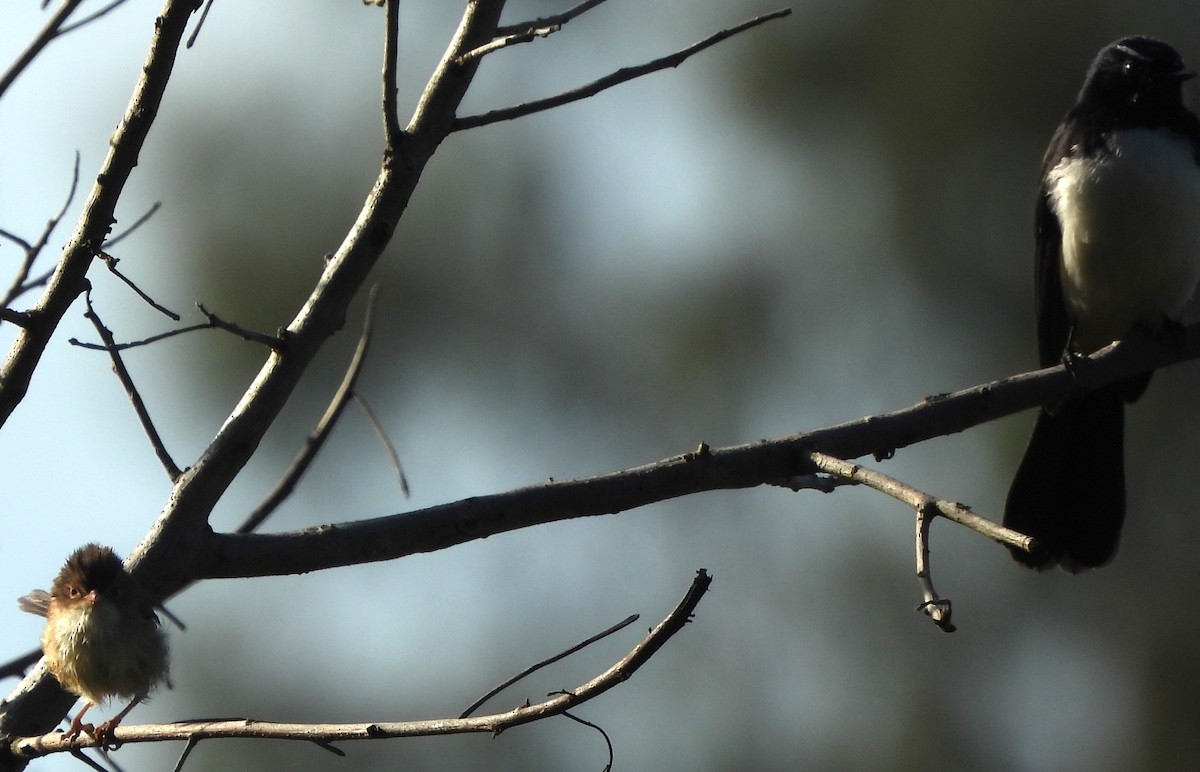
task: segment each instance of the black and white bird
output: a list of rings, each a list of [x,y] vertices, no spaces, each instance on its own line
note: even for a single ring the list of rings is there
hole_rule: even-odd
[[[1044,156],[1036,216],[1035,296],[1040,363],[1044,367],[1061,362],[1064,356],[1086,355],[1136,330],[1150,330],[1178,317],[1200,279],[1200,121],[1182,102],[1182,83],[1195,75],[1171,46],[1150,37],[1126,37],[1103,48],[1092,63],[1075,104],[1056,131]],[[1123,454],[1124,405],[1137,399],[1148,385],[1149,373],[1094,390],[1039,412],[1030,442],[1011,486],[1005,508],[1004,525],[1037,538],[1044,549],[1036,556],[1013,550],[1018,561],[1040,570],[1059,565],[1072,572],[1107,564],[1117,549],[1126,509]]]

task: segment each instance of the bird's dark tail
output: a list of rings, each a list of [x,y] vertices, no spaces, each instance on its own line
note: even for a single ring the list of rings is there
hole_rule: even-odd
[[[1131,383],[1114,384],[1064,402],[1054,412],[1040,411],[1028,446],[1009,491],[1005,507],[1004,526],[1037,538],[1042,548],[1035,556],[1013,548],[1013,556],[1023,564],[1041,571],[1059,564],[1072,573],[1106,564],[1116,553],[1125,513],[1125,493],[1123,451],[1124,402],[1144,389],[1144,382],[1131,388]]]

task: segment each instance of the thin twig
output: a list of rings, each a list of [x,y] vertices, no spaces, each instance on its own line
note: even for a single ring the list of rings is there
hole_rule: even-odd
[[[554,96],[472,116],[456,118],[450,131],[460,131],[521,117],[551,109],[590,97],[624,82],[661,70],[677,66],[691,56],[732,36],[767,22],[791,14],[791,8],[784,8],[749,20],[733,27],[722,30],[688,47],[669,55],[640,65],[623,68],[590,83]]]
[[[0,227],[0,238],[7,239],[26,251],[30,250],[32,247],[30,243],[21,237],[14,233]]]
[[[156,334],[143,339],[121,343],[110,346],[83,341],[73,337],[68,339],[68,343],[75,346],[91,350],[108,351],[123,351],[149,345],[176,336],[195,331],[217,329],[217,326],[210,322],[206,322]]]
[[[355,391],[353,395],[354,400],[362,412],[387,452],[400,485],[402,493],[406,499],[410,497],[410,489],[408,481],[402,467],[398,452],[369,403],[359,392]]]
[[[192,752],[199,744],[199,738],[193,737],[188,739],[183,750],[180,755],[172,772],[181,772],[186,761]]]
[[[373,330],[375,300],[379,286],[375,284],[369,292],[362,330],[354,353],[341,382],[325,412],[277,483],[264,499],[235,530],[236,533],[245,534],[254,532],[291,494],[321,449],[354,393],[355,388],[365,361]]]
[[[101,250],[97,256],[106,266],[108,270],[131,289],[145,302],[153,308],[174,321],[181,321],[181,316],[155,301],[131,280],[117,269],[119,259]]]
[[[193,47],[207,18],[213,4],[213,0],[207,0],[198,20],[195,28],[186,41],[185,47],[189,49]]]
[[[386,152],[393,153],[397,151],[402,137],[402,131],[398,111],[398,89],[397,76],[399,49],[399,10],[400,0],[387,0],[385,12],[385,41],[383,71],[383,109]]]
[[[59,31],[59,36],[65,35],[101,18],[126,2],[128,0],[113,0],[109,4],[86,16],[70,24],[64,25]]]
[[[496,32],[497,36],[506,36],[536,29],[554,26],[561,26],[606,1],[604,0],[583,0],[585,1],[561,13],[512,25],[505,25],[497,27]]]
[[[142,215],[131,225],[126,230],[119,234],[106,239],[104,246],[110,249],[123,240],[132,234],[155,215],[162,206],[162,201],[154,203],[147,212]]]
[[[559,661],[616,632],[626,627],[634,622],[639,618],[639,614],[633,614],[622,621],[551,657],[532,665],[501,683],[482,696],[458,716],[461,720],[467,718],[481,706],[505,689],[544,667]]]
[[[80,167],[80,152],[76,150],[71,183],[65,200],[59,211],[50,218],[36,242],[32,244],[6,232],[1,234],[22,246],[26,253],[24,260],[8,291],[0,302],[0,305],[7,306],[22,293],[38,285],[38,282],[27,283],[29,273],[37,258],[74,199],[78,187]]]
[[[61,27],[80,4],[84,0],[64,0],[63,4],[51,17],[31,42],[4,74],[0,76],[0,97],[32,62],[49,43],[61,34]]]
[[[105,326],[96,312],[92,303],[90,285],[85,291],[86,317],[93,325],[108,349],[112,363],[113,370],[124,388],[134,408],[140,422],[156,454],[172,482],[176,481],[182,473],[170,456],[149,414],[144,402],[135,386],[119,352],[116,347],[111,331]]]
[[[610,738],[603,728],[596,724],[578,717],[566,711],[561,714],[566,718],[596,730],[606,742],[608,754],[608,761],[602,772],[608,772],[612,769],[615,759],[614,748]]]
[[[276,350],[282,350],[285,346],[285,340],[278,336],[272,336],[245,328],[235,323],[224,320],[208,310],[203,304],[197,303],[197,307],[208,321],[208,326],[229,332],[247,341],[261,344]]]
[[[248,719],[195,720],[156,725],[120,726],[115,730],[113,741],[117,744],[186,740],[192,742],[214,738],[241,738],[280,739],[327,742],[473,733],[498,734],[506,729],[558,715],[592,699],[625,682],[691,620],[697,606],[709,588],[713,577],[701,568],[680,603],[626,655],[603,672],[572,690],[556,694],[538,703],[522,706],[506,712],[473,718],[348,724],[303,724],[266,722]],[[9,747],[19,758],[33,758],[73,749],[96,746],[98,741],[83,733],[73,739],[57,731],[18,739]]]

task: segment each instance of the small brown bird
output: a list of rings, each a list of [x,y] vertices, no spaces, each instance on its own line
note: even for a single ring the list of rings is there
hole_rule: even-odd
[[[153,604],[137,581],[126,571],[120,558],[108,547],[90,543],[73,552],[55,579],[49,593],[39,590],[18,599],[20,609],[48,618],[40,641],[46,666],[64,688],[87,701],[73,719],[66,736],[75,738],[82,731],[107,746],[121,720],[159,684],[168,677],[168,648]],[[96,727],[81,722],[88,709],[114,696],[133,701],[110,720]]]

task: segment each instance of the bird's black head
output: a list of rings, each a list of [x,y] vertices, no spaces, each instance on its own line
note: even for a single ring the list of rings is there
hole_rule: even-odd
[[[1152,115],[1159,110],[1176,107],[1182,104],[1181,83],[1197,74],[1187,68],[1178,52],[1170,46],[1154,38],[1143,36],[1121,38],[1102,49],[1092,63],[1078,100],[1080,104],[1128,113]]]

